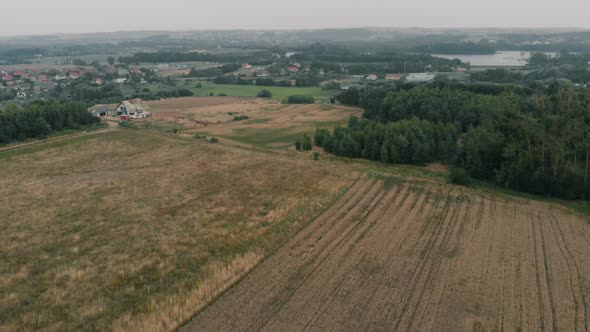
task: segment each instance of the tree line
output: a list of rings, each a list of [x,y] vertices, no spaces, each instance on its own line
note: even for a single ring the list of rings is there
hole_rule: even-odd
[[[15,104],[9,104],[5,110],[0,111],[0,144],[4,144],[19,140],[23,140],[29,138],[44,138],[52,132],[70,129],[77,129],[83,126],[99,123],[100,119],[92,115],[82,103],[62,103],[55,101],[45,101],[39,100],[22,107]]]
[[[493,182],[506,187],[531,193],[574,199],[590,199],[590,91],[552,86],[528,93],[507,90],[497,94],[487,94],[451,87],[420,86],[408,90],[388,91],[359,91],[359,104],[365,107],[364,119],[351,118],[346,128],[336,128],[331,132],[325,129],[318,129],[314,138],[316,145],[321,146],[327,151],[346,157],[363,158],[389,163],[422,164],[436,161],[463,168],[474,178]]]

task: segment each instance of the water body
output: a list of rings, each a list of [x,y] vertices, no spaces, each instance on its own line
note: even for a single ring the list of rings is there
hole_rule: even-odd
[[[460,59],[462,62],[469,63],[473,66],[525,66],[530,58],[531,56],[531,52],[525,51],[499,51],[494,54],[478,55],[473,55],[457,54],[453,55],[445,54],[431,54],[434,56],[449,59]],[[546,53],[547,55],[554,56],[557,54],[555,53]]]

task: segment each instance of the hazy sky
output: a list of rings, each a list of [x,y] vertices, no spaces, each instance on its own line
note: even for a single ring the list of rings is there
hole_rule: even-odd
[[[208,29],[280,29],[379,26],[390,27],[575,27],[590,28],[590,0],[359,0],[299,0],[295,1],[275,0],[0,0],[0,35],[45,34],[63,32],[94,32],[132,30],[185,30]]]

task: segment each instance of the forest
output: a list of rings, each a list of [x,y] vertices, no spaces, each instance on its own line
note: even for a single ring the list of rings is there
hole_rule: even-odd
[[[555,84],[538,90],[508,89],[494,93],[485,93],[466,89],[460,86],[424,86],[388,91],[370,89],[350,92],[339,98],[342,103],[357,104],[365,109],[363,119],[351,118],[346,128],[336,128],[331,132],[325,129],[318,129],[314,138],[315,144],[334,154],[354,158],[364,158],[389,163],[419,165],[432,162],[442,162],[450,166],[464,168],[471,177],[529,193],[573,199],[589,199],[590,143],[590,93],[586,90],[577,90]]]
[[[62,103],[54,101],[43,101],[39,100],[22,107],[15,104],[9,104],[7,108],[0,113],[0,144],[4,144],[19,140],[21,141],[30,138],[44,138],[52,132],[70,129],[79,129],[80,127],[99,123],[100,119],[88,112],[84,104],[76,103]]]

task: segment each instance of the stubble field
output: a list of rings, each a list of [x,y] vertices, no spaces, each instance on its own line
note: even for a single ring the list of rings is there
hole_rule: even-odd
[[[425,183],[365,178],[357,183],[329,210],[269,259],[256,268],[238,285],[223,295],[185,327],[185,331],[277,331],[296,330],[381,331],[385,330],[474,331],[528,331],[551,330],[588,331],[590,254],[587,244],[590,240],[590,231],[584,218],[561,207],[521,200],[505,199],[455,187]]]

